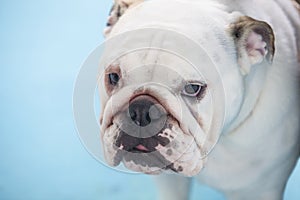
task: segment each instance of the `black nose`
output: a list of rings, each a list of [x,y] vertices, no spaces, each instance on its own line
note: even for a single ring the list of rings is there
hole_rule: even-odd
[[[164,114],[160,107],[159,108],[159,104],[155,104],[153,101],[143,98],[139,99],[137,99],[131,102],[130,103],[129,108],[129,112],[131,120],[137,125],[143,127],[144,127],[155,121],[159,120]]]

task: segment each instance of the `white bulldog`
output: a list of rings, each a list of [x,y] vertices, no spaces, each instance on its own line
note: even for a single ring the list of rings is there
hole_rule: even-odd
[[[260,199],[271,200],[282,199],[286,183],[299,157],[300,121],[299,96],[300,26],[299,5],[291,0],[202,0],[115,0],[104,34],[108,39],[124,35],[122,41],[105,50],[107,58],[111,52],[132,48],[132,52],[122,55],[105,67],[104,79],[100,88],[102,109],[101,120],[101,135],[106,161],[112,166],[117,166],[122,162],[128,169],[149,174],[158,174],[171,171],[182,176],[167,173],[157,176],[161,200],[188,199],[190,177],[195,176],[203,183],[215,188],[223,193],[229,199],[247,200]],[[172,46],[187,54],[198,54],[202,63],[195,68],[185,59],[164,50]],[[169,30],[186,36],[202,47],[199,51],[183,42],[169,37]],[[142,43],[150,49],[135,50],[133,43]],[[207,75],[214,70],[216,75],[214,79]],[[149,48],[154,44],[162,49]],[[154,33],[154,29],[167,31]]]

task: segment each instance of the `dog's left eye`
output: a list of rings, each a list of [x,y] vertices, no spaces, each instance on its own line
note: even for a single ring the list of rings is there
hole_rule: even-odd
[[[119,83],[120,78],[118,74],[116,73],[111,73],[107,76],[109,76],[109,80],[110,84],[114,86],[117,85],[118,81]]]
[[[204,93],[206,86],[206,84],[200,83],[190,83],[186,85],[185,86],[182,92],[185,95],[191,97],[197,97]]]

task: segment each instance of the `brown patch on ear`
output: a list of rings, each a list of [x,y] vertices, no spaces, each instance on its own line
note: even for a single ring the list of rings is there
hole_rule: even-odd
[[[298,11],[300,14],[300,0],[292,0],[292,2],[295,7]]]
[[[111,9],[107,21],[106,28],[105,28],[103,33],[106,38],[110,33],[115,25],[119,20],[120,17],[129,9],[143,2],[145,0],[114,0],[114,4]]]
[[[270,25],[265,22],[256,20],[250,17],[246,16],[242,16],[235,22],[230,25],[230,32],[235,42],[237,49],[238,62],[241,66],[243,72],[247,74],[250,71],[251,65],[257,64],[261,62],[265,57],[268,62],[272,63],[275,50],[275,40],[274,33]],[[256,47],[258,43],[258,47]]]

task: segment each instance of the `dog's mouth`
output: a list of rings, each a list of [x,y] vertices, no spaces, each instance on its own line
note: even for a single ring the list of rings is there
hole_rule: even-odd
[[[136,137],[126,133],[115,126],[114,130],[118,133],[114,136],[113,148],[112,152],[116,152],[111,156],[113,166],[117,166],[122,162],[125,166],[127,168],[131,170],[148,174],[157,174],[163,171],[167,171],[175,173],[181,173],[189,176],[189,170],[194,170],[196,167],[195,163],[199,162],[195,158],[200,157],[199,152],[192,135],[183,133],[179,125],[178,121],[171,116],[168,116],[165,126],[153,136],[145,138]]]
[[[164,127],[154,135],[149,137],[144,138],[136,137],[131,134],[129,134],[118,128],[118,133],[114,142],[114,147],[117,152],[114,159],[114,166],[120,165],[120,162],[131,162],[136,165],[140,165],[146,167],[157,167],[162,169],[171,164],[163,155],[159,152],[161,148],[164,148],[170,145],[172,139],[164,134],[164,130],[170,130],[171,125],[167,122]]]
[[[180,173],[188,176],[193,175],[200,170],[200,162],[201,153],[192,135],[190,134],[184,133],[180,126],[178,121],[172,116],[168,115],[164,126],[160,129],[155,131],[148,137],[139,137],[142,133],[143,128],[137,129],[132,132],[125,131],[121,126],[123,121],[119,118],[115,119],[113,124],[107,129],[103,139],[104,145],[104,150],[107,162],[112,166],[117,166],[122,162],[125,166],[125,167],[131,170],[148,174],[157,174],[167,170],[171,172]]]
[[[201,152],[192,134],[183,130],[176,117],[158,102],[146,96],[139,96],[130,102],[128,107],[124,110],[117,113],[112,116],[112,122],[105,130],[103,139],[106,161],[112,166],[117,166],[122,162],[127,169],[148,174],[156,174],[166,170],[170,170],[174,172],[189,175],[194,173],[198,170],[200,161],[194,158],[201,158]]]
[[[135,137],[124,132],[125,131],[120,130],[119,134],[116,141],[115,142],[115,146],[119,149],[129,152],[136,153],[150,153],[157,150],[158,149],[156,149],[158,145],[165,146],[170,143],[170,139],[163,137],[159,133],[163,131],[161,130],[156,134],[153,136],[147,138],[143,138]],[[166,129],[166,126],[165,128],[162,129]]]

